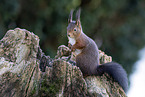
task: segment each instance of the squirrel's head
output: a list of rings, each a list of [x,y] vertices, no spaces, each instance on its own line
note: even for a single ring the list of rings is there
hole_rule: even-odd
[[[71,10],[68,21],[67,34],[68,37],[75,38],[79,36],[81,34],[82,30],[80,19],[80,15],[81,9],[77,9],[79,10],[76,12],[76,21],[72,21],[73,11],[74,10]]]

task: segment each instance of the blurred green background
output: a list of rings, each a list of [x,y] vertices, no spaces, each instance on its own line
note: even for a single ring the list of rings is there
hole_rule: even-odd
[[[3,37],[7,30],[16,28],[17,27],[23,28],[35,33],[35,34],[39,36],[40,40],[40,45],[46,55],[50,55],[52,58],[55,56],[57,48],[59,45],[63,44],[67,45],[68,39],[67,41],[66,32],[67,22],[70,11],[72,8],[75,9],[81,7],[82,11],[81,16],[81,21],[84,33],[85,33],[90,37],[95,40],[98,45],[99,49],[100,49],[109,55],[113,57],[113,61],[115,61],[123,65],[129,75],[132,71],[133,64],[138,60],[138,51],[145,46],[145,0],[0,0],[0,39]],[[75,20],[75,14],[74,17]]]

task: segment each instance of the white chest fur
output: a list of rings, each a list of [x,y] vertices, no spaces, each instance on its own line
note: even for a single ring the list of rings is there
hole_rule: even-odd
[[[73,45],[77,42],[76,41],[75,38],[68,37],[69,41],[70,44]]]
[[[80,54],[82,51],[81,49],[76,49],[75,52],[76,55]]]
[[[69,41],[68,43],[71,43],[69,44],[74,45],[76,42],[75,38],[68,37]],[[77,49],[73,52],[77,55],[79,54],[83,51],[81,49]]]

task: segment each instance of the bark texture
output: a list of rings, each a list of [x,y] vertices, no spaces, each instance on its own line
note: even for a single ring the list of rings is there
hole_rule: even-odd
[[[0,41],[0,97],[126,97],[126,95],[123,90],[118,84],[119,83],[114,82],[110,76],[106,74],[100,77],[98,76],[90,76],[83,78],[82,73],[79,68],[75,65],[75,55],[70,53],[70,49],[67,47],[63,45],[59,46],[58,49],[57,54],[54,59],[52,59],[44,54],[39,46],[39,37],[35,35],[35,34],[24,29],[17,28],[13,30],[9,30],[4,37]],[[100,63],[104,63],[112,61],[112,60],[111,56],[107,56],[104,52],[100,51]]]

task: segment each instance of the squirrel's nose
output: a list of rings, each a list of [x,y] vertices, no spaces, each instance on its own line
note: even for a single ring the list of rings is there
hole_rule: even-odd
[[[69,33],[68,36],[69,37],[70,37]]]
[[[70,37],[70,35],[71,34],[67,33],[67,36]]]

